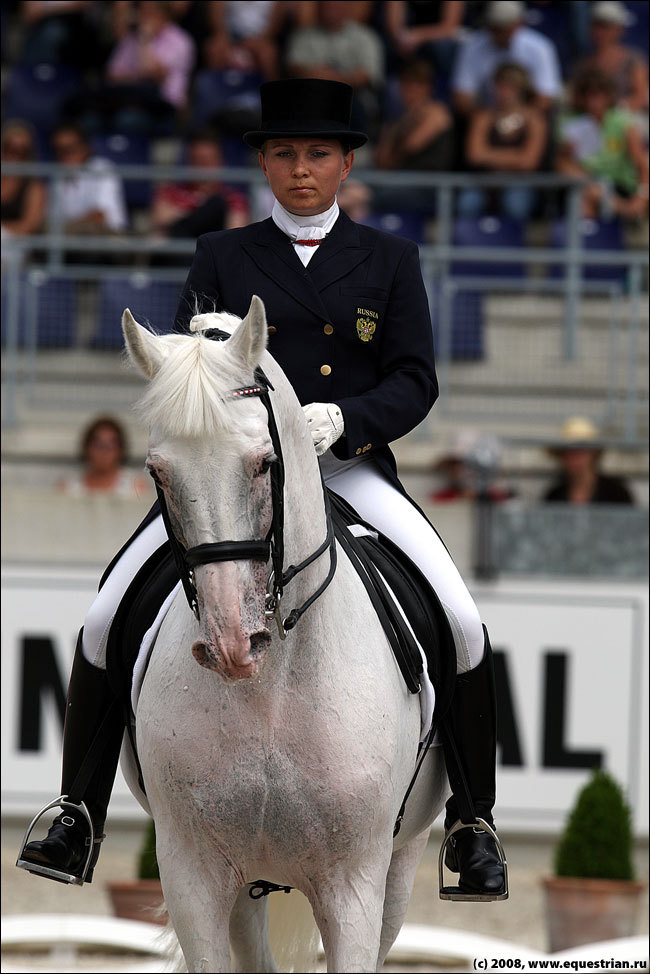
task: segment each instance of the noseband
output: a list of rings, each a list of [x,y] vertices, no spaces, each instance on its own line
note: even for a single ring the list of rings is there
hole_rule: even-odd
[[[271,561],[265,600],[265,614],[268,619],[275,618],[281,640],[285,638],[287,631],[293,629],[302,615],[325,590],[333,578],[336,567],[336,544],[327,491],[323,488],[327,527],[326,539],[314,552],[297,565],[291,565],[284,569],[284,491],[285,471],[281,444],[270,395],[274,388],[259,365],[254,372],[255,384],[230,391],[229,398],[236,399],[259,397],[267,412],[269,433],[276,458],[271,467],[272,519],[269,531],[264,540],[228,541],[201,544],[186,550],[174,535],[163,490],[157,482],[156,489],[163,519],[188,603],[198,621],[200,617],[194,567],[219,561],[248,560]],[[300,572],[330,549],[330,568],[325,580],[301,606],[294,608],[284,619],[281,610],[281,601],[285,586]],[[213,340],[226,341],[231,335],[220,329],[208,329],[202,335]]]

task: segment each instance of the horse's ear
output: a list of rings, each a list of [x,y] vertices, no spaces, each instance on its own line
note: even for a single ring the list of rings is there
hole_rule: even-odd
[[[152,379],[158,371],[165,357],[165,353],[158,337],[139,324],[128,308],[123,311],[122,322],[122,327],[128,353],[131,360],[147,379]]]
[[[267,342],[267,329],[265,309],[262,301],[257,295],[253,295],[247,315],[236,328],[228,342],[228,350],[236,356],[238,360],[253,371],[259,364]]]

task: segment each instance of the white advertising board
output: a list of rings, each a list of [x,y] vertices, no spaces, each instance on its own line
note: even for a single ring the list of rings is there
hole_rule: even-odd
[[[640,835],[648,834],[648,590],[641,584],[503,580],[489,585],[470,585],[492,639],[498,682],[500,733],[497,816],[500,827],[525,832],[557,833],[576,794],[595,764],[612,772],[624,786],[633,809],[635,830]],[[30,815],[58,794],[64,697],[77,631],[95,594],[100,571],[6,566],[2,572],[2,814]],[[128,819],[144,814],[119,774],[109,814]]]

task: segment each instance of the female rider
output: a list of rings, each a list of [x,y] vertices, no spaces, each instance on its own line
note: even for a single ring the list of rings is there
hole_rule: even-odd
[[[416,244],[354,223],[337,208],[336,195],[353,164],[353,150],[366,142],[365,134],[350,130],[351,87],[338,82],[313,79],[288,79],[262,85],[262,121],[259,131],[246,133],[245,142],[259,151],[259,162],[276,200],[271,218],[247,227],[200,236],[180,304],[175,329],[186,332],[193,314],[221,309],[244,317],[254,293],[264,300],[268,322],[269,350],[288,376],[302,404],[326,482],[415,562],[435,589],[449,619],[457,654],[457,677],[452,709],[453,732],[476,814],[491,825],[495,793],[496,720],[490,647],[477,610],[440,537],[401,487],[388,443],[410,432],[427,415],[437,396],[431,325]],[[120,598],[140,566],[167,538],[156,507],[110,568],[80,635],[70,686],[64,739],[63,794],[68,793],[111,697],[104,672],[107,635]],[[447,864],[460,873],[460,894],[493,898],[505,893],[504,871],[493,837],[476,827],[455,831],[447,848]],[[43,841],[32,841],[24,851],[22,864],[54,878],[79,877],[87,854],[87,827],[83,816],[66,806]],[[100,842],[122,736],[119,720],[109,720],[99,736],[106,743],[83,795]],[[445,828],[450,829],[460,817],[455,797],[448,801]]]

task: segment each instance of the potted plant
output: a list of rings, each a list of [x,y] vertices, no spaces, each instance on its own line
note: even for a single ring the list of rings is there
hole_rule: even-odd
[[[156,923],[165,925],[168,918],[167,913],[163,908],[163,896],[156,855],[156,842],[154,821],[150,820],[147,827],[138,857],[137,872],[137,879],[132,881],[112,882],[107,884],[115,915],[122,918]]]
[[[583,944],[608,940],[633,935],[641,892],[645,885],[634,880],[631,814],[620,786],[610,775],[597,769],[579,793],[555,852],[554,864],[555,876],[544,879],[550,948],[552,952]]]

